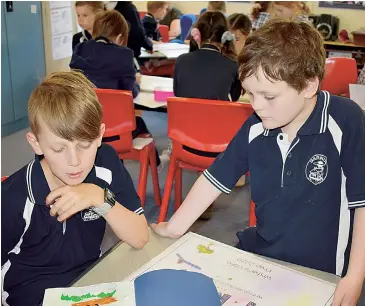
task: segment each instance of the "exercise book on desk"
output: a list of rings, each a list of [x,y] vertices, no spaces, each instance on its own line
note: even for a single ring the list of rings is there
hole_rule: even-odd
[[[140,90],[143,92],[153,93],[156,88],[165,88],[171,90],[169,91],[173,91],[173,80],[172,78],[168,78],[153,76],[143,75],[141,78]]]
[[[268,260],[258,256],[193,233],[188,233],[148,263],[125,279],[127,281],[133,281],[145,273],[163,269],[185,270],[203,274],[213,279],[220,296],[221,305],[227,306],[231,305],[256,306],[331,306],[335,285]],[[156,279],[156,285],[166,289],[169,284],[162,279]]]

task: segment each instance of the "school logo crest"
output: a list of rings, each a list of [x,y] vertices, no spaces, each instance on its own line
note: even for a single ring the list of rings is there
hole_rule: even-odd
[[[307,179],[312,183],[312,184],[317,185],[321,183],[326,179],[328,171],[327,157],[321,154],[315,154],[308,162],[305,170]]]
[[[93,211],[89,209],[90,210],[85,210],[81,211],[81,216],[84,222],[85,221],[92,221],[100,218],[100,215],[97,214]]]

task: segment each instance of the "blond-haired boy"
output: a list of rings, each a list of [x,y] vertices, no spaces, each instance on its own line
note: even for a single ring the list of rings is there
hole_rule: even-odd
[[[247,120],[226,149],[197,181],[180,208],[168,223],[162,223],[152,226],[159,235],[176,237],[183,234],[198,217],[222,192],[229,193],[241,176],[250,170],[252,198],[256,205],[257,226],[238,233],[239,247],[247,251],[343,276],[337,287],[332,306],[355,306],[360,295],[365,275],[365,117],[360,107],[354,101],[319,90],[324,73],[326,55],[320,33],[307,23],[277,20],[271,20],[249,36],[238,60],[242,85],[248,94],[255,113]]]
[[[31,132],[27,133],[27,139],[38,157],[26,166],[9,177],[2,185],[1,221],[2,225],[1,257],[2,265],[2,305],[40,305],[46,288],[69,286],[71,282],[101,256],[101,244],[107,222],[119,238],[135,248],[142,248],[148,240],[147,223],[131,178],[112,147],[100,144],[105,128],[102,122],[102,109],[91,83],[79,72],[61,72],[52,74],[43,81],[33,92],[30,98],[28,107]]]

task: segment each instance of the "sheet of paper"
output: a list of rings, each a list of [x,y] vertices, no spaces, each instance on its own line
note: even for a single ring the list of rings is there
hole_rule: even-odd
[[[185,44],[171,43],[163,43],[159,44],[154,44],[153,46],[153,50],[156,51],[163,51],[161,52],[168,50],[184,50],[188,52],[189,50],[189,45]]]
[[[188,271],[166,269],[164,270],[160,270],[148,272],[137,278],[134,283],[135,289],[136,305],[139,306],[209,306],[221,306],[220,297],[212,279],[202,274]]]
[[[133,282],[120,282],[116,283],[107,283],[84,287],[56,288],[46,290],[43,302],[43,306],[84,306],[105,305],[107,304],[111,306],[136,306],[134,284]]]
[[[149,271],[164,269],[178,269],[202,273],[212,278],[220,294],[222,305],[281,306],[329,306],[335,289],[333,284],[326,282],[264,259],[254,255],[220,243],[193,233],[188,233],[148,263],[127,278],[126,280],[132,281],[140,275]],[[164,285],[163,279],[160,285]]]
[[[154,95],[153,93],[145,92],[140,92],[138,96],[135,98],[134,99],[134,103],[140,105],[150,108],[153,108],[166,107],[167,103],[168,102],[156,102],[154,99]]]
[[[71,7],[68,7],[64,8],[54,9],[50,11],[51,19],[51,24],[52,36],[54,35],[58,35],[63,33],[72,32],[73,28],[72,19],[72,12]]]
[[[49,4],[50,9],[53,9],[65,7],[71,7],[71,1],[50,1]]]
[[[70,57],[72,54],[72,38],[73,34],[72,32],[68,32],[68,33],[61,34],[52,36],[52,55],[54,60],[58,60],[64,58]]]
[[[153,76],[143,75],[141,79],[141,81],[140,88],[142,92],[148,92],[153,93],[156,87],[164,88],[165,89],[171,91],[173,91],[173,80],[172,78],[168,78]]]
[[[349,84],[350,98],[350,99],[354,101],[364,110],[365,110],[365,85],[359,84]]]

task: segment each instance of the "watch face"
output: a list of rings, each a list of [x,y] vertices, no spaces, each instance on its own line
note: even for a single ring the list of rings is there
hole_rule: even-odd
[[[106,197],[105,201],[109,203],[110,205],[114,206],[115,204],[115,200],[113,192],[112,192],[108,189],[106,187]]]

